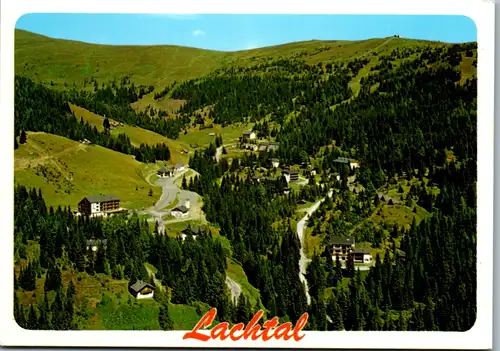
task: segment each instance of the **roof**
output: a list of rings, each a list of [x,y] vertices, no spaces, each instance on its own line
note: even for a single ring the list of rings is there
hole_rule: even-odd
[[[255,132],[250,131],[246,131],[242,133],[244,134],[242,135],[249,135]]]
[[[172,172],[172,168],[163,166],[159,168],[158,172],[167,173]]]
[[[352,251],[355,253],[370,254],[370,250],[367,248],[359,248]]]
[[[355,242],[354,238],[350,237],[343,237],[335,236],[330,239],[330,244],[333,245],[351,245],[355,244]]]
[[[178,163],[174,166],[177,168],[180,168],[185,166],[185,164],[183,163]]]
[[[273,162],[279,162],[279,159],[277,158],[271,158],[270,161]]]
[[[181,206],[177,206],[173,211],[181,211],[179,212],[185,213],[189,212],[189,208],[185,207],[187,206],[182,205]]]
[[[338,158],[334,160],[334,162],[349,163],[350,161],[350,159],[345,157],[338,157]]]
[[[137,293],[138,293],[145,288],[155,289],[154,288],[152,285],[141,280],[138,280],[137,282],[130,286],[130,288],[131,290]]]
[[[91,195],[84,198],[85,199],[86,199],[91,203],[96,203],[119,200],[119,198],[113,195],[106,195],[100,194],[102,195]]]

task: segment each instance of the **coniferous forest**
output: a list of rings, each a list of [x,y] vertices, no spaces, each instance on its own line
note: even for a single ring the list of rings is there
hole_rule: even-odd
[[[195,148],[189,155],[189,169],[196,171],[190,179],[182,179],[182,189],[200,195],[207,231],[183,238],[164,231],[134,212],[101,219],[75,215],[72,208],[48,206],[42,190],[21,185],[15,186],[15,276],[14,313],[16,321],[25,329],[79,329],[91,316],[74,276],[103,276],[110,281],[127,281],[127,287],[142,279],[153,286],[159,309],[156,315],[161,330],[173,329],[172,306],[191,306],[199,316],[210,307],[216,307],[218,321],[247,322],[257,310],[263,309],[266,316],[294,322],[305,312],[309,312],[308,330],[419,331],[468,331],[476,320],[476,279],[477,81],[475,75],[464,75],[462,61],[477,55],[476,43],[448,45],[419,45],[397,48],[379,55],[368,54],[363,58],[307,63],[300,54],[289,57],[262,58],[222,67],[200,77],[160,86],[135,85],[128,77],[103,83],[94,82],[93,88],[56,90],[26,76],[15,77],[15,146],[26,141],[26,132],[45,132],[78,141],[84,140],[130,156],[145,164],[171,160],[171,152],[166,144],[133,146],[127,134],[114,135],[76,118],[69,108],[70,103],[114,120],[177,140],[201,119],[223,127],[239,123],[250,123],[259,140],[272,141],[280,147],[268,152],[248,152],[217,158],[218,149],[227,147],[224,134],[206,147]],[[350,258],[345,262],[332,258],[331,240],[336,237],[354,238],[357,244],[373,253],[373,265],[361,271]],[[165,111],[153,117],[130,106],[149,94],[157,101],[167,98],[184,102],[173,117],[163,118]],[[233,299],[225,281],[236,265],[241,268],[247,285],[237,299]],[[307,206],[322,201],[307,220],[306,239],[299,238],[297,228]],[[296,169],[302,178],[296,184],[288,183],[281,168]],[[300,270],[301,248],[309,258],[303,283]],[[107,243],[94,250],[88,240],[100,239]],[[342,157],[356,161],[358,168],[338,161]],[[26,303],[26,293],[37,295],[36,303]],[[269,166],[275,157],[280,161],[279,171]]]

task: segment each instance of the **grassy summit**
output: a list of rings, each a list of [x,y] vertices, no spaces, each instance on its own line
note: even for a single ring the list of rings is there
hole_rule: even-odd
[[[224,52],[169,45],[147,46],[123,46],[101,45],[51,38],[22,30],[15,30],[15,72],[19,74],[30,76],[40,81],[53,82],[55,86],[62,88],[66,85],[71,86],[74,82],[78,86],[83,85],[84,80],[94,78],[101,82],[110,80],[118,76],[129,75],[135,84],[154,85],[157,89],[173,82],[199,77],[228,64],[249,65],[260,59],[283,56],[283,58],[302,57],[309,65],[328,60],[342,60],[389,51],[395,48],[413,47],[423,45],[438,45],[438,43],[393,37],[372,39],[359,41],[326,41],[314,40],[233,52]]]

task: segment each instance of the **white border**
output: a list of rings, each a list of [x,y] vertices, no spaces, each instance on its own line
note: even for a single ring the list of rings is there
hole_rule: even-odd
[[[3,240],[0,246],[1,280],[3,287],[0,291],[3,312],[0,316],[0,344],[7,346],[85,346],[146,347],[217,347],[356,348],[377,348],[488,349],[492,348],[493,194],[494,73],[494,4],[485,1],[447,0],[421,0],[414,2],[395,0],[378,1],[362,0],[341,2],[309,0],[305,2],[254,0],[250,2],[230,1],[166,1],[154,2],[149,0],[135,1],[104,1],[88,0],[81,2],[64,0],[1,1],[1,93],[0,98],[3,127],[0,131],[1,155],[1,162],[8,171],[1,174],[0,193],[4,195],[1,202],[0,213]],[[176,14],[203,13],[240,13],[313,14],[317,13],[346,14],[419,14],[466,15],[476,22],[478,38],[478,172],[477,195],[478,241],[477,248],[478,268],[477,321],[472,329],[466,332],[307,332],[301,342],[287,341],[254,342],[242,340],[237,342],[227,341],[200,342],[181,339],[185,332],[179,331],[164,332],[160,331],[29,331],[21,329],[13,320],[13,272],[12,268],[13,256],[13,172],[9,165],[13,165],[13,125],[14,27],[18,18],[24,14],[35,12],[165,13]]]

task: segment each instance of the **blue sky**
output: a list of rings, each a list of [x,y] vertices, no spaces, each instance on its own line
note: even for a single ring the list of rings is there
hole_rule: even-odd
[[[150,15],[128,14],[26,14],[17,21],[16,27],[55,38],[70,39],[92,43],[122,45],[157,45],[162,44],[179,45],[226,51],[241,50],[253,48],[314,39],[327,40],[357,40],[392,36],[396,34],[406,38],[434,40],[449,42],[463,42],[476,41],[476,26],[472,20],[464,16],[374,15],[166,15],[154,14]]]

